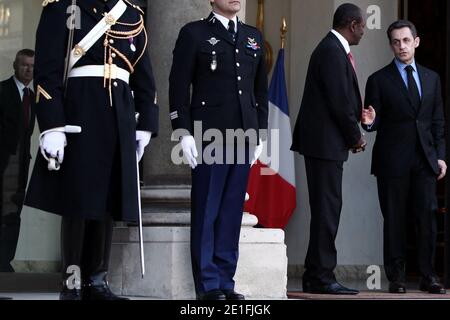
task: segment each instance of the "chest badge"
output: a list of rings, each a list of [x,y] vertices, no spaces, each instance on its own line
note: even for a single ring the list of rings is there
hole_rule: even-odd
[[[248,42],[246,46],[246,47],[255,51],[260,49],[260,47],[257,42],[256,42],[254,38],[252,38],[248,37]]]
[[[220,40],[219,40],[214,37],[210,38],[212,39],[206,40],[208,42],[213,46],[214,46],[220,42]]]

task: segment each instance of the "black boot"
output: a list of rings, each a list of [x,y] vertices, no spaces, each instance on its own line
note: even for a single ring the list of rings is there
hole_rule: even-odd
[[[81,300],[81,279],[82,279],[80,266],[82,253],[85,227],[85,220],[80,218],[63,217],[61,227],[61,242],[62,264],[62,276],[63,280],[62,289],[60,293],[60,300]]]
[[[98,221],[90,220],[87,225],[86,230],[85,244],[83,252],[82,262],[83,274],[83,300],[129,300],[126,298],[122,298],[116,295],[110,290],[107,279],[109,264],[111,245],[112,240],[113,222],[109,217],[106,221]]]

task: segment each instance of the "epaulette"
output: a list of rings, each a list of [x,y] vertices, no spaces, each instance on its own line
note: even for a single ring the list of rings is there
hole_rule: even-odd
[[[42,4],[43,7],[45,7],[49,4],[59,2],[59,0],[44,0]]]
[[[258,30],[258,31],[260,30],[256,27],[245,23],[240,20],[239,19],[240,24],[251,29]]]
[[[136,5],[131,2],[127,0],[122,0],[130,6],[136,9],[137,10],[143,15],[145,14],[143,10],[137,5]]]

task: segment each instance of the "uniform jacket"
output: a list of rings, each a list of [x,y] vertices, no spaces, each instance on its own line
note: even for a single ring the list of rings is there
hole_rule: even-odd
[[[409,98],[407,88],[394,62],[370,76],[367,82],[365,104],[373,106],[377,113],[376,120],[372,126],[362,126],[366,131],[378,131],[372,154],[372,173],[377,176],[399,177],[407,173],[412,168],[417,146],[423,149],[425,155],[433,171],[438,175],[439,171],[437,160],[445,160],[444,121],[443,105],[440,78],[435,72],[417,64],[418,73],[421,81],[422,91],[421,105],[418,111],[414,108]]]
[[[312,54],[309,65],[303,97],[293,136],[293,144],[291,149],[305,156],[327,160],[347,161],[350,148],[357,144],[361,136],[358,122],[361,116],[362,101],[355,72],[343,46],[335,35],[330,32],[320,43]]]
[[[133,39],[109,39],[108,43],[135,64],[129,85],[121,80],[113,80],[112,87],[113,104],[111,108],[108,87],[104,88],[104,79],[99,77],[69,78],[65,96],[63,86],[64,60],[65,59],[68,34],[66,9],[71,4],[71,0],[59,0],[44,7],[36,34],[35,85],[41,86],[52,99],[46,99],[42,94],[36,106],[38,122],[41,131],[66,125],[77,125],[82,127],[82,134],[67,134],[67,144],[64,161],[60,171],[48,171],[46,162],[39,153],[30,182],[25,204],[40,209],[62,215],[101,219],[108,213],[118,220],[136,221],[138,209],[138,192],[136,180],[136,129],[150,131],[156,136],[158,132],[158,110],[155,97],[155,86],[150,59],[145,47],[145,34],[142,32]],[[119,0],[79,0],[81,29],[75,29],[74,46],[102,19],[104,13],[112,9]],[[74,68],[85,65],[103,65],[105,61],[104,34],[87,53],[77,63]],[[141,20],[141,11],[129,6],[118,21],[119,23],[136,24]],[[115,54],[113,61],[118,67],[131,71],[119,54]],[[125,31],[135,28],[117,24],[112,26],[112,30]],[[135,111],[140,114],[139,121],[136,126]],[[132,50],[131,43],[136,47],[136,51]]]
[[[267,129],[268,114],[267,89],[267,77],[264,59],[263,35],[255,28],[238,21],[238,30],[235,42],[219,20],[212,14],[206,19],[190,23],[184,26],[180,31],[173,54],[173,63],[170,75],[170,87],[169,92],[171,117],[173,129],[186,129],[194,136],[193,127],[195,121],[202,121],[203,132],[211,128],[218,129],[223,133],[228,129],[252,129],[256,130]],[[216,70],[212,71],[212,64],[215,59],[217,66]]]

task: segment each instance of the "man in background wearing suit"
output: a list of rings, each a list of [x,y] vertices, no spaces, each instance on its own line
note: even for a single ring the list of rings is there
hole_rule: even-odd
[[[35,118],[33,105],[34,95],[31,82],[33,78],[34,58],[34,51],[29,49],[23,49],[17,53],[13,66],[15,71],[14,76],[0,83],[0,214],[0,225],[3,217],[3,225],[0,232],[0,272],[12,272],[14,271],[10,264],[14,257],[19,233],[20,221],[20,214],[23,204],[24,195],[28,177],[28,172],[30,160],[30,139],[33,132]],[[4,173],[10,161],[10,156],[18,154],[18,175],[17,187],[11,199],[17,209],[7,214],[2,210],[4,203],[3,194],[4,192],[3,187]]]
[[[364,33],[365,23],[361,9],[353,4],[343,4],[335,12],[332,31],[322,40],[313,53],[310,60],[302,103],[294,131],[292,150],[301,153],[305,158],[305,162],[311,211],[310,240],[305,265],[306,270],[303,276],[303,291],[316,294],[357,294],[359,291],[346,288],[337,282],[333,271],[337,263],[335,240],[337,234],[342,204],[342,184],[343,164],[348,158],[349,151],[358,152],[363,151],[366,143],[360,131],[358,123],[361,115],[362,103],[355,70],[355,63],[349,46],[358,45]]]
[[[421,274],[420,290],[431,293],[444,294],[445,290],[436,275],[433,264],[436,238],[436,180],[442,179],[446,174],[443,106],[440,79],[438,74],[416,63],[415,52],[420,42],[415,26],[410,21],[397,21],[388,28],[388,36],[395,58],[392,63],[370,76],[366,88],[366,99],[365,104],[369,107],[363,111],[362,120],[364,129],[368,131],[378,131],[373,151],[372,172],[377,178],[379,201],[384,220],[384,266],[390,285],[388,290],[392,293],[405,293],[406,227],[406,215],[413,215],[417,223],[418,263]]]

